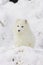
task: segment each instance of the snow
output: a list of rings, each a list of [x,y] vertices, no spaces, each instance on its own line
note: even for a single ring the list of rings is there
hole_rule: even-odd
[[[25,65],[27,65],[25,64],[30,65],[43,65],[43,50],[41,55],[40,50],[39,52],[35,52],[38,50],[35,50],[29,47],[22,46],[20,47],[7,49],[7,52],[3,47],[3,52],[0,53],[0,64],[2,65],[6,65],[4,64],[9,65],[9,64],[12,65],[22,65],[20,64]],[[1,50],[1,49],[0,48],[0,50]],[[40,53],[40,54],[39,55],[39,53]]]
[[[0,0],[0,65],[43,65],[43,0],[19,0],[18,3],[15,4],[11,2],[8,0]],[[35,46],[34,48],[27,47],[25,46],[17,47],[17,49],[14,45],[13,34],[12,30],[13,26],[15,23],[16,19],[21,19],[19,18],[23,19],[27,19],[29,21],[30,27],[32,31],[35,36],[36,41]]]

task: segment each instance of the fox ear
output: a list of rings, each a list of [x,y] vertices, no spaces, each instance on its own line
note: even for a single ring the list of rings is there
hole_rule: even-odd
[[[25,20],[25,23],[27,23],[27,20]]]

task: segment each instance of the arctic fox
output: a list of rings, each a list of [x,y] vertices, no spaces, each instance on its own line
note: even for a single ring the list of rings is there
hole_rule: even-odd
[[[34,47],[35,42],[35,38],[33,34],[32,33],[27,20],[22,19],[18,19],[16,22],[14,29],[15,37],[15,46],[25,46]]]

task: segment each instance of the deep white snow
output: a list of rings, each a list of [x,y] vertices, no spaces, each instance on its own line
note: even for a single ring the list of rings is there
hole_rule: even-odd
[[[0,0],[0,65],[43,65],[43,0],[19,0],[17,4],[16,2],[15,4],[11,2],[8,0]],[[19,18],[23,19],[27,19],[29,21],[30,27],[32,31],[35,36],[35,41],[36,39],[35,46],[36,47],[32,48],[24,46],[18,47],[17,48],[14,46],[13,33],[12,31],[14,23],[15,23],[16,19],[20,19]]]

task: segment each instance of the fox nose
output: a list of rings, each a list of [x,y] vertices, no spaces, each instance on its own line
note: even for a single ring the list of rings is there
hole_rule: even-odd
[[[17,31],[20,32],[20,30]]]

